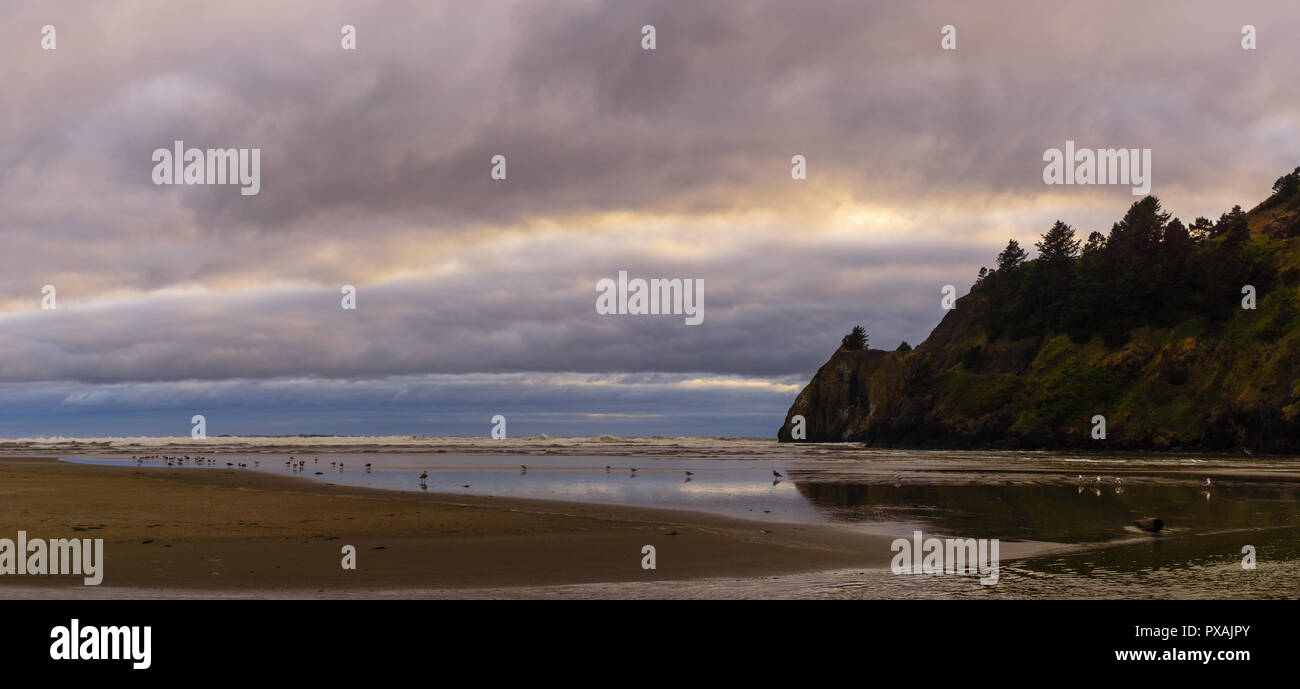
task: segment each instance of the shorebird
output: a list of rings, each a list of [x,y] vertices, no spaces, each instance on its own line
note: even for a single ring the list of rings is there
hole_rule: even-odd
[[[527,467],[524,465],[520,465],[521,470],[521,474],[525,474],[527,471]]]
[[[611,469],[612,468],[608,465],[606,465],[605,469],[606,473],[609,473]]]
[[[1207,488],[1211,487],[1212,482],[1211,478],[1207,477],[1206,477],[1201,485],[1203,486],[1201,487]]]
[[[425,471],[420,474],[418,478],[422,482],[426,480],[428,476],[427,471]]]
[[[694,475],[694,472],[688,471],[684,471],[685,475],[689,477]]]
[[[772,473],[775,478],[783,478],[783,475],[779,472],[773,469]]]

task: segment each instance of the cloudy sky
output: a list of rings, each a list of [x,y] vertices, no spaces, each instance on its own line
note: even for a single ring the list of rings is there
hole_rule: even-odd
[[[921,341],[939,320],[942,285],[965,290],[1011,236],[1028,246],[1059,217],[1086,232],[1107,229],[1135,198],[1127,186],[1046,186],[1042,153],[1073,139],[1079,147],[1152,149],[1154,194],[1186,220],[1263,200],[1274,180],[1300,163],[1300,2],[768,1],[329,2],[0,2],[0,435],[189,435],[191,414],[206,414],[209,433],[362,433],[487,434],[491,415],[506,414],[511,434],[774,435],[792,399],[855,323],[867,326],[874,348]],[[234,186],[157,186],[151,153],[178,140],[197,148],[261,148],[261,192],[247,197]],[[622,270],[633,276],[704,279],[704,322],[686,327],[681,316],[597,315],[595,283]],[[356,311],[339,307],[344,283],[358,287]],[[807,157],[807,180],[791,179],[791,156]],[[492,156],[507,156],[507,179],[490,178]],[[1257,50],[1242,50],[1242,26],[1257,27]],[[357,50],[340,47],[344,24],[356,26]],[[957,50],[940,48],[944,25],[956,27]],[[642,50],[642,25],[656,27],[656,50]],[[40,308],[44,285],[56,286],[57,309]],[[40,46],[45,25],[56,27],[56,50]]]

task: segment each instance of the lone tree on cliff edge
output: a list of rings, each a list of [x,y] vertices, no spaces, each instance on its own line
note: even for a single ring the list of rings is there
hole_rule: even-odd
[[[841,348],[848,350],[863,350],[867,348],[868,340],[868,335],[865,330],[861,325],[857,325],[842,340]]]

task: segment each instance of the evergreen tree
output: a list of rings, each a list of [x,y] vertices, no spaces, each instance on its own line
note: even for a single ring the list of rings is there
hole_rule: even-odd
[[[1023,250],[1015,239],[1011,239],[1006,248],[997,256],[997,270],[1005,275],[1013,270],[1023,264],[1026,258],[1026,252]]]
[[[1049,231],[1042,236],[1042,240],[1035,245],[1039,252],[1039,258],[1047,263],[1057,265],[1068,262],[1078,254],[1081,241],[1075,239],[1075,233],[1073,228],[1058,219]]]
[[[842,341],[841,348],[852,351],[857,350],[866,350],[869,338],[865,330],[861,325],[856,325],[849,334],[845,335]]]
[[[1235,205],[1229,212],[1223,214],[1210,233],[1212,237],[1225,237],[1228,243],[1237,243],[1249,239],[1249,228],[1245,213],[1239,205]]]
[[[1100,232],[1094,231],[1089,234],[1087,241],[1083,247],[1082,254],[1085,258],[1099,253],[1106,247],[1106,237]]]
[[[1158,250],[1165,226],[1171,215],[1162,211],[1159,200],[1154,196],[1147,196],[1132,205],[1120,222],[1114,225],[1107,243],[1108,251],[1125,264],[1144,263],[1153,257],[1153,252]]]

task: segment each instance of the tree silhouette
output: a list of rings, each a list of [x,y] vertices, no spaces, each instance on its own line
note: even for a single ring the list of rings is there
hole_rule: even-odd
[[[1025,262],[1026,254],[1015,239],[1011,239],[1006,248],[997,256],[997,270],[1004,273],[1008,273]]]
[[[1049,264],[1059,265],[1067,262],[1078,255],[1081,242],[1075,238],[1075,233],[1072,227],[1059,220],[1058,219],[1049,231],[1042,236],[1042,240],[1034,245],[1039,250],[1039,258]]]
[[[861,325],[856,325],[849,334],[845,335],[842,340],[841,347],[846,350],[866,350],[869,338],[865,330]]]

